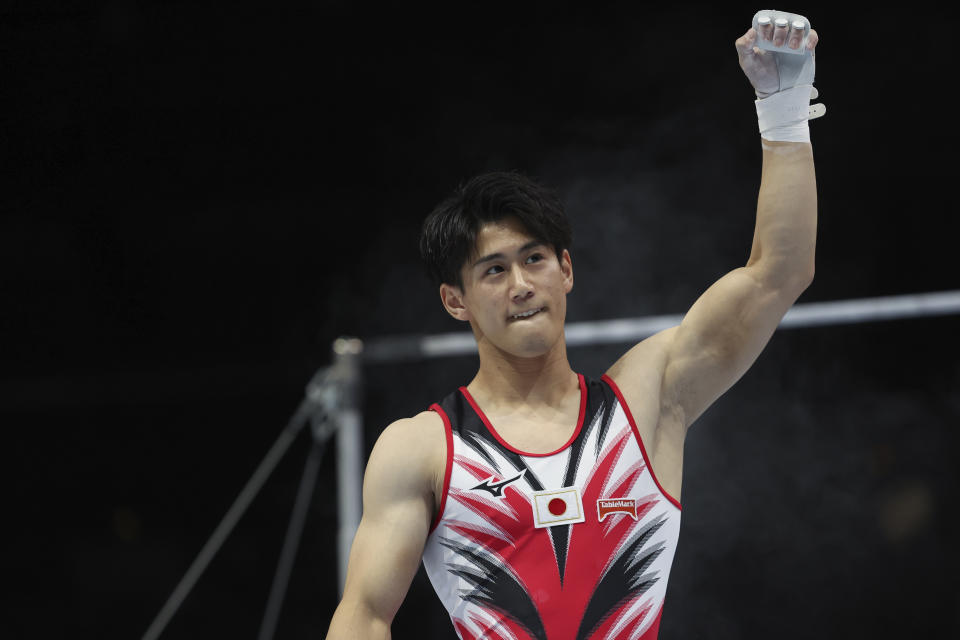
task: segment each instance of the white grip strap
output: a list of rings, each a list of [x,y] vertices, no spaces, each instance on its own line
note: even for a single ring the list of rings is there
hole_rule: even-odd
[[[769,141],[810,142],[808,120],[822,116],[826,110],[823,104],[809,105],[811,97],[816,97],[817,92],[811,85],[805,84],[781,91],[755,101],[761,137]]]

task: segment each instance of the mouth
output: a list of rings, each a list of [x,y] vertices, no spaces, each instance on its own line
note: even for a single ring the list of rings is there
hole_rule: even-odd
[[[530,318],[538,314],[546,308],[544,307],[540,307],[516,314],[510,316],[510,320],[513,321],[522,320]]]

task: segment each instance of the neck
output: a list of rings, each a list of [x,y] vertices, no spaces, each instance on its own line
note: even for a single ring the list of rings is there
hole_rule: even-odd
[[[522,405],[536,405],[557,406],[568,393],[579,388],[579,382],[567,359],[565,341],[562,339],[544,355],[532,357],[520,357],[504,352],[481,340],[478,345],[480,364],[478,373],[468,386],[469,392],[487,407],[508,407]]]

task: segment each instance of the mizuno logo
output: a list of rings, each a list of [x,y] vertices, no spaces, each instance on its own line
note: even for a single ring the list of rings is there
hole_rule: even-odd
[[[471,488],[471,490],[479,490],[488,491],[493,497],[502,498],[504,488],[520,479],[524,476],[526,469],[523,469],[520,473],[513,477],[496,483],[492,482],[493,476],[485,480],[479,484]]]

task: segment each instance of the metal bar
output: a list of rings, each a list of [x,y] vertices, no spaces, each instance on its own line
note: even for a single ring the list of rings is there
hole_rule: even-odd
[[[780,328],[796,328],[868,322],[955,314],[960,313],[960,290],[941,292],[798,304],[789,310],[780,324]],[[395,336],[370,340],[365,343],[364,360],[369,363],[381,363],[464,355],[476,353],[476,343],[471,332],[452,332],[423,336]],[[565,328],[568,346],[581,346],[638,341],[681,322],[684,314],[664,315],[590,322],[568,323]]]
[[[338,524],[338,570],[339,592],[342,596],[346,578],[350,549],[360,521],[362,512],[362,501],[361,492],[364,460],[361,413],[357,410],[346,410],[341,413],[336,439],[337,449]]]
[[[945,292],[885,297],[868,298],[824,303],[811,303],[796,305],[786,314],[780,326],[786,328],[817,326],[912,318],[960,313],[960,291],[947,291]]]
[[[364,347],[362,342],[356,339],[341,338],[336,341],[334,347],[336,366],[343,376],[335,419],[337,423],[336,444],[338,507],[338,571],[339,589],[341,596],[345,583],[350,549],[360,521],[362,512],[362,481],[365,458],[363,440],[363,427],[361,407],[361,354]]]

